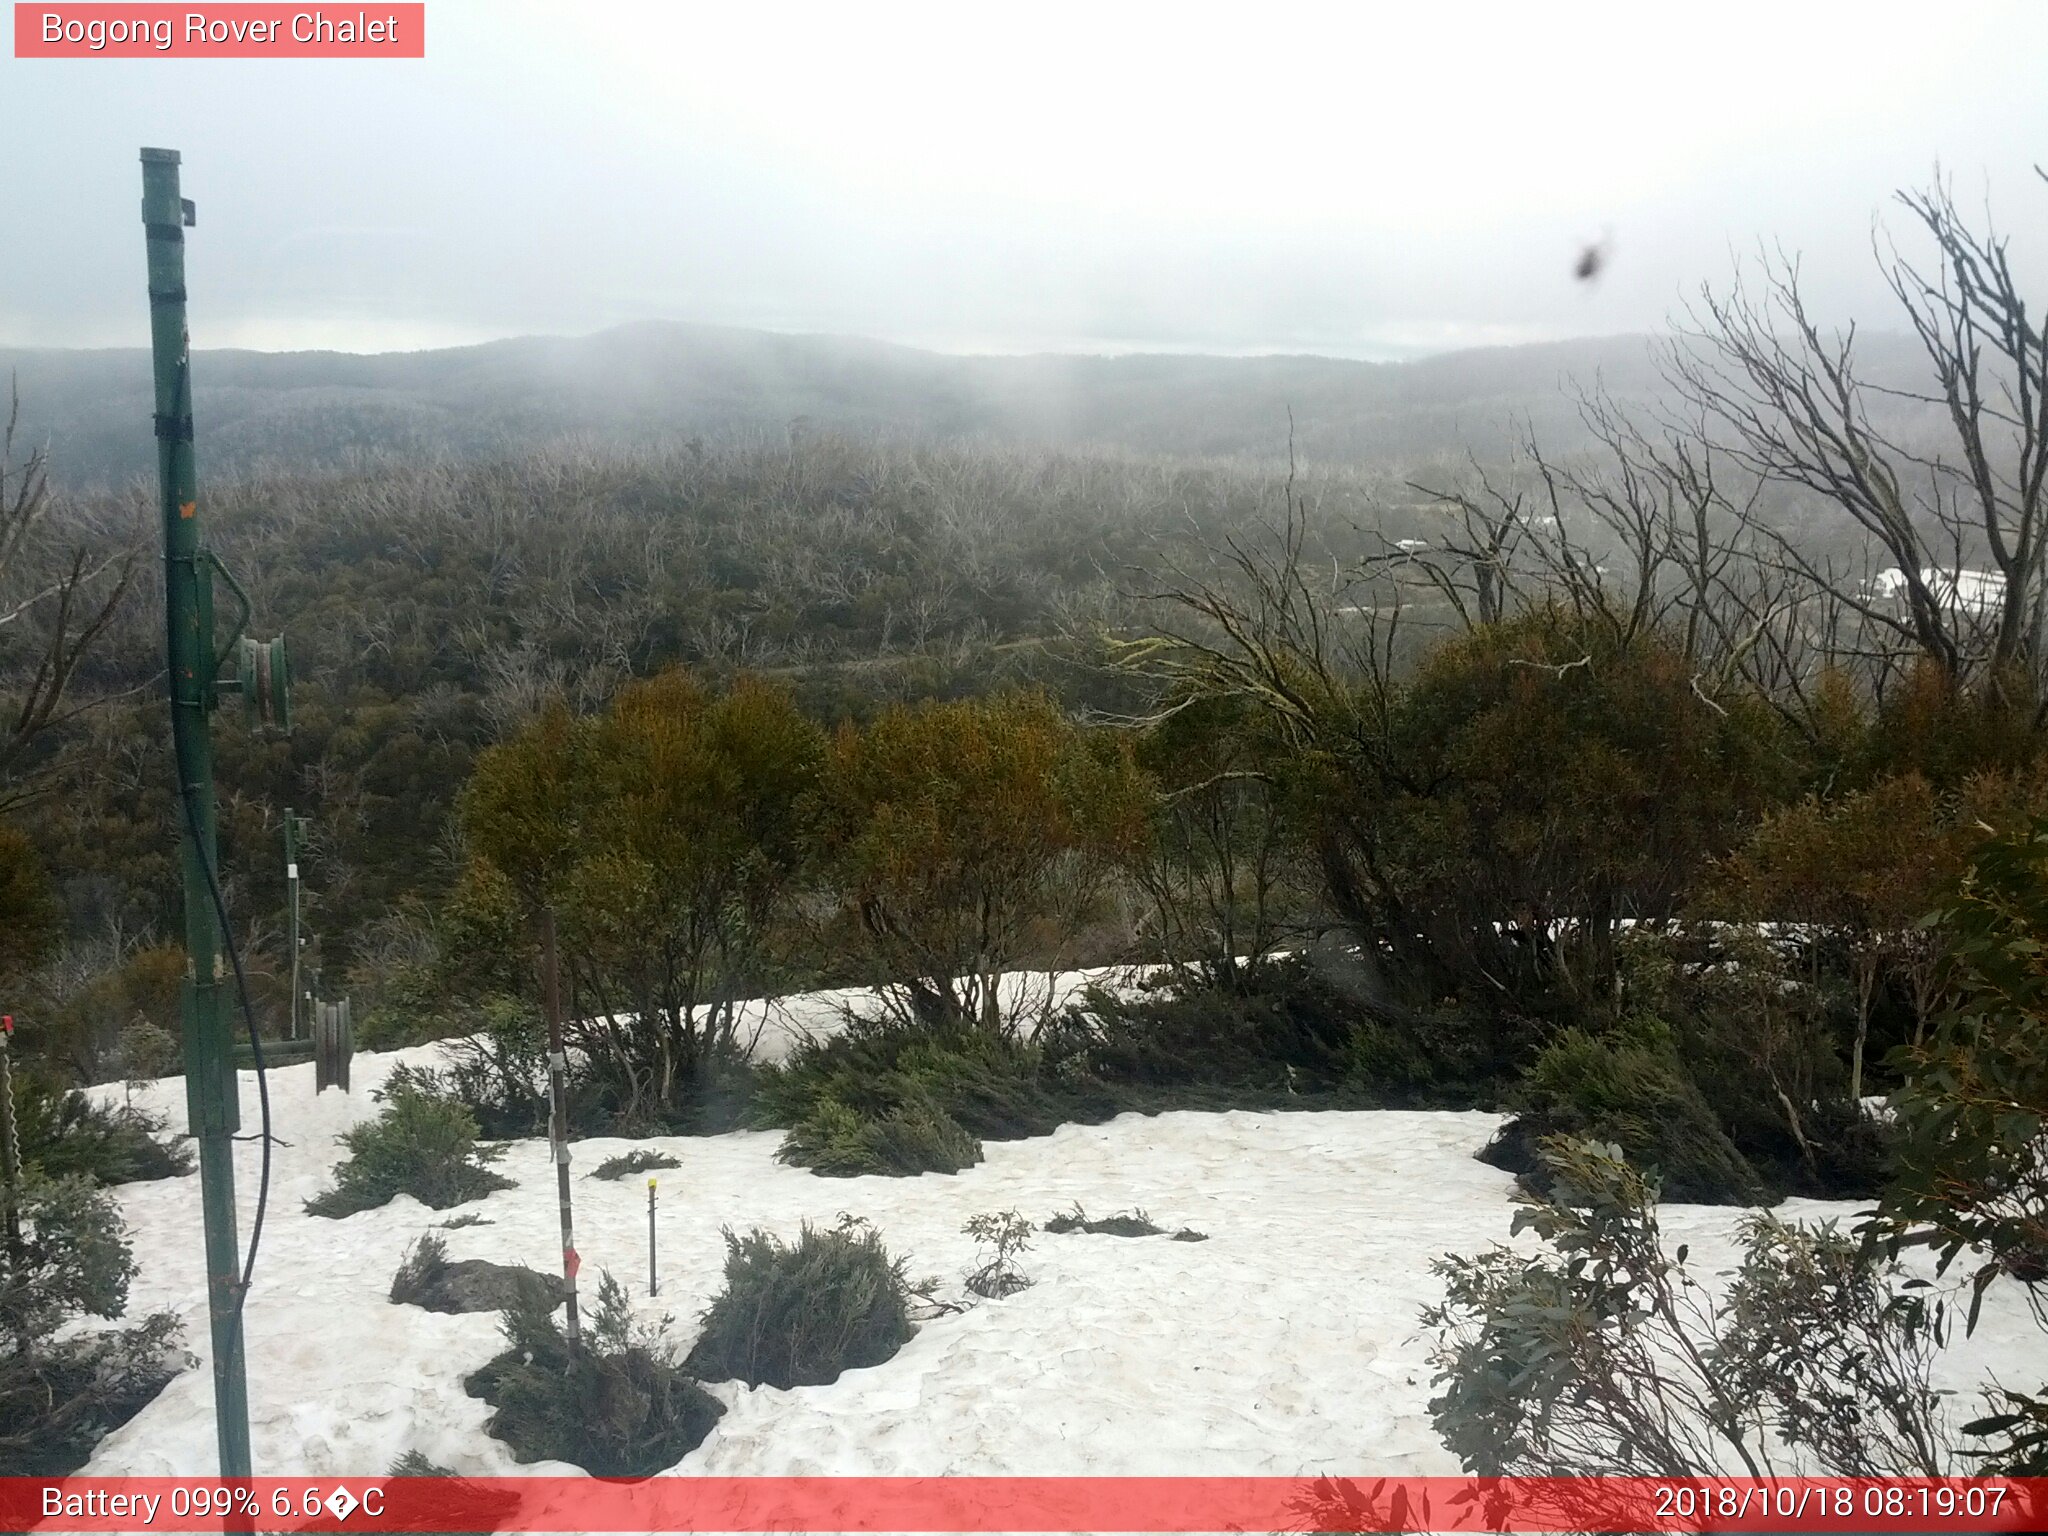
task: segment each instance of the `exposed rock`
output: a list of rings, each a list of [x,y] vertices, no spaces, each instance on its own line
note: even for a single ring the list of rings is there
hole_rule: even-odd
[[[392,1298],[443,1313],[470,1313],[505,1310],[515,1304],[524,1287],[535,1286],[554,1298],[554,1305],[561,1306],[568,1295],[563,1278],[516,1265],[503,1265],[484,1260],[471,1259],[441,1264],[408,1289],[408,1294]]]

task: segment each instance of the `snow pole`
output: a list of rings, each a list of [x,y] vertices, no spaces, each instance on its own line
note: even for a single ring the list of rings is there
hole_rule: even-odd
[[[168,680],[179,791],[187,971],[181,986],[181,1015],[189,1126],[198,1142],[218,1452],[223,1478],[247,1478],[251,1469],[232,1144],[239,1122],[221,932],[215,902],[216,810],[210,725],[223,654],[214,645],[213,575],[219,568],[203,542],[197,502],[185,282],[184,229],[196,222],[193,204],[181,198],[178,151],[146,148],[141,151],[160,492],[165,561]]]
[[[566,1283],[566,1334],[570,1356],[574,1358],[580,1350],[580,1329],[576,1279],[580,1261],[574,1245],[566,1083],[566,1057],[561,1006],[555,916],[551,905],[542,907],[540,916],[544,1005],[549,1038],[550,1142],[556,1168],[564,1276]]]
[[[648,1182],[648,1214],[650,1297],[658,1295],[658,1276],[656,1256],[656,1202],[657,1180],[655,1176],[650,1176]]]

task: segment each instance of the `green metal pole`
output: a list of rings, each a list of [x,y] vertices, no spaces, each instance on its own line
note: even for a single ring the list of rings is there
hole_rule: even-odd
[[[178,152],[143,149],[143,217],[146,232],[166,589],[168,677],[179,788],[188,965],[181,1000],[189,1124],[199,1150],[220,1474],[230,1478],[251,1476],[246,1378],[239,1301],[241,1283],[232,1153],[239,1117],[221,937],[214,904],[212,872],[217,869],[210,715],[216,691],[211,565],[200,533],[193,448],[184,262],[184,228],[193,222],[192,205],[181,200]]]

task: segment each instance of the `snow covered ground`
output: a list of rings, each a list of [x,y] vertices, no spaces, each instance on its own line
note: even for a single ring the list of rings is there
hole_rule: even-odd
[[[714,1384],[729,1413],[677,1472],[732,1474],[1451,1474],[1459,1470],[1428,1424],[1429,1372],[1417,1312],[1438,1296],[1431,1261],[1508,1237],[1510,1177],[1473,1159],[1498,1122],[1490,1113],[1384,1112],[1130,1116],[1029,1141],[988,1144],[986,1162],[960,1175],[829,1180],[775,1162],[779,1132],[575,1144],[576,1219],[586,1299],[609,1267],[649,1318],[672,1312],[684,1347],[722,1274],[721,1227],[764,1226],[785,1236],[848,1211],[871,1220],[916,1276],[938,1275],[944,1296],[962,1297],[975,1246],[960,1230],[971,1214],[1015,1208],[1036,1223],[1080,1201],[1093,1216],[1141,1206],[1169,1232],[1186,1224],[1210,1235],[1206,1243],[1040,1233],[1020,1264],[1037,1284],[1015,1296],[930,1320],[892,1361],[792,1392]],[[573,1470],[557,1463],[521,1468],[483,1428],[489,1412],[460,1382],[501,1347],[495,1315],[439,1316],[385,1299],[404,1248],[421,1233],[472,1211],[491,1224],[445,1232],[449,1255],[552,1268],[559,1259],[554,1182],[544,1141],[515,1142],[499,1167],[518,1187],[444,1213],[406,1199],[338,1221],[305,1216],[301,1202],[329,1184],[340,1132],[377,1112],[369,1093],[399,1060],[432,1061],[437,1046],[356,1058],[353,1093],[313,1094],[311,1064],[270,1072],[276,1148],[269,1211],[246,1317],[254,1466],[259,1475],[378,1475],[409,1449],[471,1476]],[[197,1175],[118,1190],[140,1266],[130,1312],[176,1311],[195,1356],[208,1352]],[[210,1376],[202,1363],[100,1446],[85,1474],[191,1474],[215,1467]],[[1944,1363],[1948,1386],[1976,1389],[1993,1363],[2017,1385],[2048,1380],[2048,1349],[2019,1296],[1994,1290],[1977,1336]],[[633,1146],[657,1146],[682,1164],[660,1174],[661,1296],[647,1298],[645,1180],[587,1178],[599,1160]],[[1666,1205],[1666,1242],[1690,1241],[1696,1271],[1726,1267],[1739,1211]],[[242,1240],[247,1241],[257,1185],[258,1147],[236,1145]],[[182,1080],[141,1086],[136,1101],[184,1124]],[[1780,1209],[1803,1219],[1852,1215],[1855,1206],[1798,1201]],[[244,1131],[257,1126],[254,1074],[242,1073]],[[801,1014],[820,1024],[832,1011],[814,998]]]

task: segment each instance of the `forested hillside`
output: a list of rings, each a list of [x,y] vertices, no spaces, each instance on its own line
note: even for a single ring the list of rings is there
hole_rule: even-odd
[[[1299,451],[1312,462],[1369,464],[1400,472],[1504,445],[1526,420],[1559,452],[1582,444],[1585,436],[1560,385],[1570,377],[1640,405],[1661,393],[1648,338],[1634,337],[1465,352],[1394,365],[1315,357],[1089,356],[958,357],[859,340],[650,323],[578,338],[529,338],[443,351],[374,355],[205,351],[203,303],[195,298],[195,385],[205,473],[307,473],[335,466],[360,453],[503,455],[570,435],[644,444],[739,433],[783,436],[794,422],[833,431],[1022,446],[1127,450],[1142,455],[1279,457],[1292,420]],[[65,352],[0,349],[0,370],[18,377],[28,441],[48,440],[61,484],[80,490],[153,470],[147,349]],[[1864,361],[1876,383],[1911,369],[1913,352],[1901,337],[1866,338]]]

